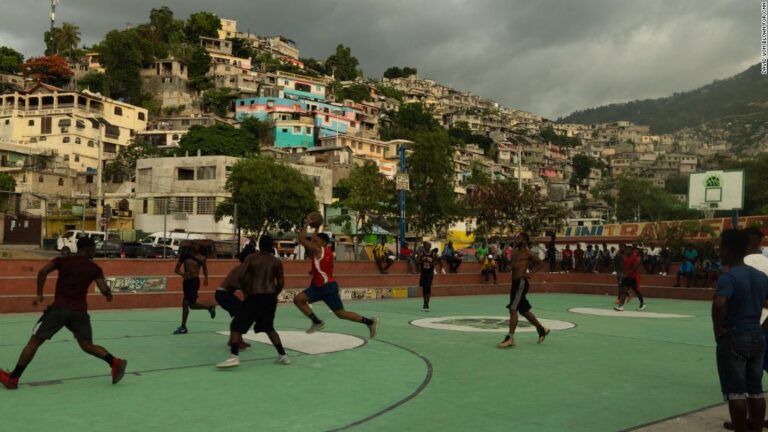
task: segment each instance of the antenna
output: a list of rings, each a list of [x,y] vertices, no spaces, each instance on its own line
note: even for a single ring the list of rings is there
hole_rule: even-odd
[[[55,26],[55,13],[56,7],[60,2],[60,0],[51,0],[51,12],[50,17],[51,23],[50,28],[51,26],[51,35],[53,34],[53,30]]]

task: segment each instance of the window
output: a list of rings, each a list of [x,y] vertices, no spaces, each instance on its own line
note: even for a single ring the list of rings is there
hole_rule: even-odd
[[[288,133],[288,129],[287,128],[283,128],[281,129],[282,133]]]
[[[71,119],[67,118],[63,119],[60,119],[58,122],[58,126],[61,127],[67,127],[71,126]]]
[[[305,128],[306,132],[307,135],[311,135],[312,133],[312,129],[311,127],[307,127]]]
[[[312,181],[314,187],[316,188],[320,187],[321,183],[321,178],[318,176],[309,176],[311,181]]]
[[[183,213],[192,214],[193,210],[193,197],[176,197],[176,212]]]
[[[75,139],[75,144],[81,144],[81,138],[77,137]]]
[[[307,92],[311,92],[311,86],[303,83],[296,82],[295,85],[295,89],[298,91]]]
[[[82,129],[85,128],[85,122],[82,120],[76,120],[76,126],[78,129]]]
[[[296,134],[300,134],[302,129],[300,126],[294,126],[293,129],[293,133]]]
[[[63,143],[70,143],[70,137],[66,136],[67,137],[63,137]]]
[[[225,169],[225,175],[227,178],[231,175],[232,171],[232,167],[230,166],[226,166]]]
[[[34,119],[33,121],[32,119],[28,121],[28,126],[34,126],[35,124]],[[8,124],[8,122],[6,119],[6,124]]]
[[[189,181],[194,180],[194,175],[195,173],[193,168],[177,168],[177,180],[184,181]]]
[[[9,125],[10,124],[10,120],[8,119],[5,120],[5,125]]]
[[[75,154],[74,160],[76,161],[74,162],[78,162],[80,161],[80,157],[79,154]]]
[[[94,182],[94,176],[92,175],[87,175],[86,178],[86,183],[91,184]]]
[[[168,208],[169,199],[167,198],[155,198],[154,201],[154,214],[157,215],[162,215],[166,213],[166,209]]]
[[[138,119],[142,121],[144,121],[146,118],[145,114],[143,112],[139,112],[138,115]]]
[[[70,157],[69,159],[69,154],[65,154],[63,157],[63,160],[66,161],[64,162],[69,161]]]
[[[27,202],[27,208],[30,209],[40,209],[41,205],[40,206],[41,202],[39,199],[29,199]]]
[[[190,125],[190,121],[189,119],[185,119],[181,121],[182,126],[186,126]]]
[[[117,106],[115,107],[114,108],[114,114],[120,116],[124,115],[123,114],[122,108]]]
[[[39,183],[44,183],[44,178],[41,174],[38,179]]]
[[[148,212],[148,199],[144,199],[143,201],[142,208],[142,212],[143,214],[147,214]]]
[[[41,134],[51,134],[52,132],[52,123],[53,125],[52,117],[43,117],[41,120]]]
[[[197,180],[212,180],[216,178],[216,166],[207,166],[203,167],[197,167]]]
[[[91,140],[89,140],[87,144],[89,148],[90,147],[94,147],[94,142]]]
[[[172,140],[174,141],[178,141],[179,139],[179,135],[177,134],[173,134],[172,136]]]
[[[197,197],[197,214],[201,215],[210,214],[214,214],[216,205],[216,197]]]
[[[119,127],[112,125],[106,125],[105,130],[105,135],[109,138],[113,138],[118,139],[120,136],[120,131]]]
[[[64,182],[63,178],[59,178],[58,183],[59,186],[64,186]]]

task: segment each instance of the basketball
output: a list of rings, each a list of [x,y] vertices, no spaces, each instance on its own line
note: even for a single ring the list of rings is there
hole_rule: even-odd
[[[318,212],[313,212],[309,214],[308,213],[307,218],[308,222],[310,226],[314,228],[318,228],[323,224],[324,220],[322,214]]]

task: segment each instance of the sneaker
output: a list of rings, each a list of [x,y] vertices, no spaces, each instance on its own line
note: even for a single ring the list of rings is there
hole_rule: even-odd
[[[616,311],[622,312],[624,311],[624,307],[622,306],[615,306],[614,309]]]
[[[14,390],[18,388],[19,378],[11,378],[9,373],[5,369],[0,369],[0,381],[6,388],[10,390]]]
[[[116,384],[121,381],[125,373],[127,365],[127,361],[123,359],[115,358],[112,365],[112,384]]]
[[[443,274],[447,274],[446,273],[445,269],[441,269],[441,273]]]
[[[321,321],[320,323],[313,323],[310,328],[306,330],[306,334],[310,334],[323,330],[325,327],[325,323]]]
[[[216,317],[216,311],[215,306],[213,306],[209,308],[208,311],[211,317],[211,319],[215,319]]]
[[[497,344],[497,348],[501,349],[510,348],[515,346],[515,342],[513,338],[507,337],[503,340],[503,341]]]
[[[367,326],[369,330],[370,334],[370,338],[372,339],[376,336],[380,321],[379,318],[373,317],[375,318],[372,318],[373,323]]]
[[[275,364],[284,365],[290,365],[291,363],[291,361],[287,355],[280,355],[278,359],[274,362]]]
[[[551,331],[550,329],[543,328],[539,330],[538,331],[537,329],[539,338],[538,336],[537,344],[539,344],[543,343],[546,337]]]
[[[615,271],[610,274],[612,275],[616,275],[616,272]]]
[[[645,311],[647,307],[645,304],[643,304],[637,309],[640,311]]]
[[[424,306],[422,309],[422,311],[427,312],[431,311],[429,310],[431,309],[427,306]]]
[[[188,329],[185,327],[181,327],[180,325],[173,333],[174,335],[185,334],[189,333],[188,332]]]
[[[230,354],[228,359],[216,365],[217,368],[230,368],[239,366],[240,362],[239,361],[239,356],[232,354]]]

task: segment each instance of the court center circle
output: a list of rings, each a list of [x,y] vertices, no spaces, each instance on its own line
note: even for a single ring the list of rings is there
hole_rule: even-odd
[[[432,329],[465,332],[478,332],[507,333],[509,330],[509,316],[448,316],[446,317],[434,317],[418,319],[410,322],[414,326]],[[576,326],[574,323],[566,321],[538,318],[543,326],[551,330],[556,331],[568,330]],[[522,317],[518,323],[517,332],[535,332],[536,328],[531,325]]]

